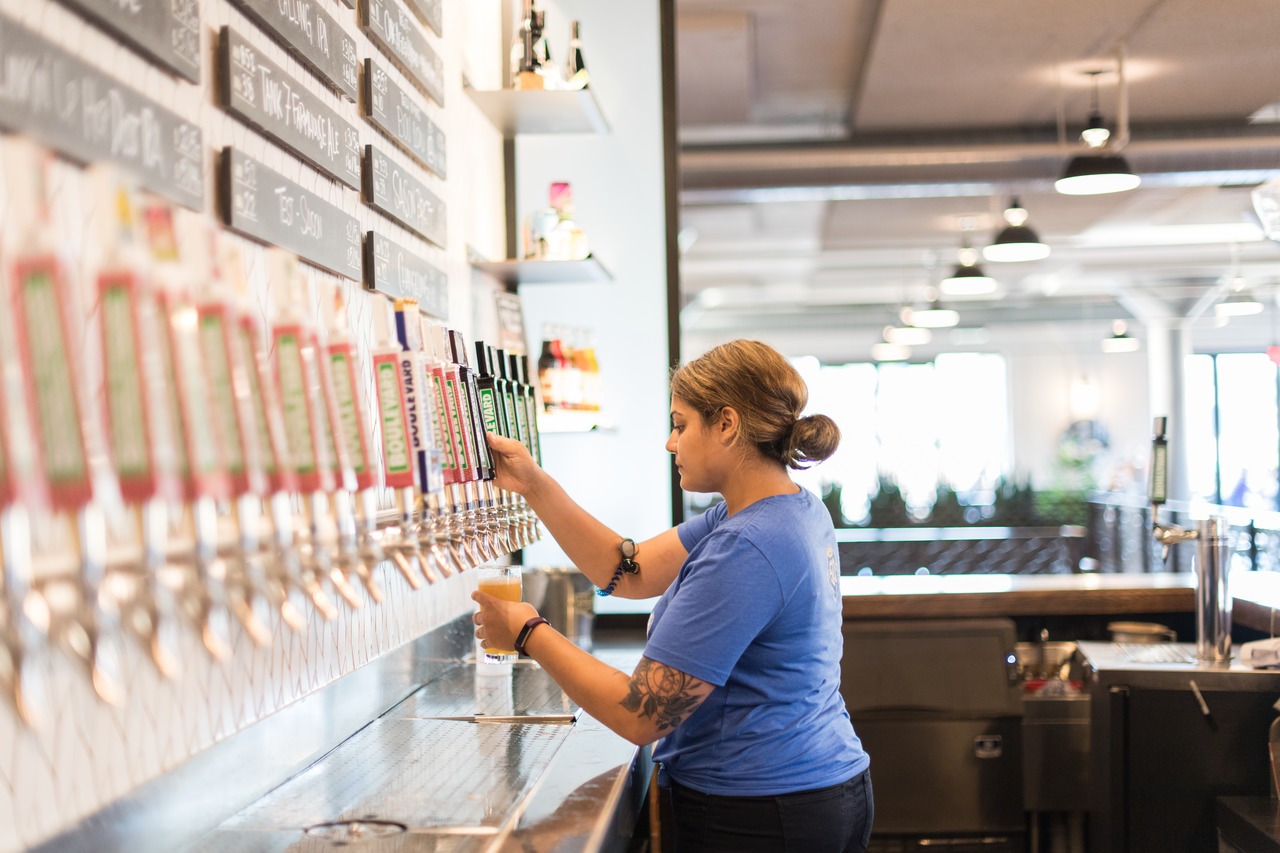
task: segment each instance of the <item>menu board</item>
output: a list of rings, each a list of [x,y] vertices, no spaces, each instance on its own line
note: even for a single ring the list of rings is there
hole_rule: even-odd
[[[231,0],[262,26],[323,81],[351,101],[356,100],[358,89],[358,60],[356,43],[340,22],[328,14],[316,0],[293,0],[289,3],[278,0]]]
[[[367,0],[360,5],[360,24],[366,33],[409,78],[420,89],[439,104],[444,106],[444,85],[443,62],[430,45],[413,16],[401,5],[400,0]]]
[[[203,140],[202,129],[0,13],[0,127],[23,133],[81,163],[110,161],[134,175],[141,185],[176,203],[202,211],[204,199]]]
[[[365,240],[365,286],[393,298],[417,299],[420,309],[440,319],[448,319],[448,302],[447,277],[441,270],[421,259],[419,255],[408,250],[371,230]]]
[[[231,229],[251,238],[287,249],[305,260],[332,272],[357,281],[361,278],[361,237],[358,219],[234,148],[228,147],[222,151],[219,175],[221,210],[224,223]]]
[[[200,81],[200,0],[58,0],[66,5],[90,18],[122,39],[145,56],[193,83]]]
[[[233,29],[223,27],[219,55],[219,72],[223,83],[220,87],[223,104],[231,113],[255,126],[324,172],[353,188],[360,187],[360,143],[358,130],[286,72],[263,55]]]
[[[438,35],[443,35],[442,26],[442,9],[441,0],[407,0],[428,26]]]
[[[446,177],[445,149],[445,134],[427,115],[416,96],[399,85],[372,59],[366,58],[365,63],[362,110],[370,123],[387,135],[390,139],[422,165],[441,177]]]
[[[370,145],[366,147],[365,198],[370,205],[436,245],[446,247],[446,225],[444,202],[428,190],[422,182],[374,146]]]

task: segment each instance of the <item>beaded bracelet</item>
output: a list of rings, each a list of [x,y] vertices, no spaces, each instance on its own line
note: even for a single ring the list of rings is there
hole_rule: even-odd
[[[615,571],[611,580],[605,588],[597,590],[597,595],[602,597],[612,595],[623,574],[636,574],[640,568],[639,564],[633,559],[638,552],[638,548],[631,538],[623,538],[618,546],[621,556],[621,560]]]

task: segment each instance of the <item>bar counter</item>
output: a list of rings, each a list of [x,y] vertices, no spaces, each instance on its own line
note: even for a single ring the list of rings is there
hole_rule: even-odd
[[[843,616],[848,619],[976,618],[998,616],[1096,616],[1194,612],[1194,575],[1190,573],[1013,575],[1001,574],[948,575],[842,576]],[[1233,623],[1272,635],[1280,608],[1280,577],[1277,573],[1236,571],[1229,578],[1228,589],[1233,599]]]

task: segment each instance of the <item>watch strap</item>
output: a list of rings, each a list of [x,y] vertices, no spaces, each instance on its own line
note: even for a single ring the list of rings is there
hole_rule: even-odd
[[[540,625],[548,624],[548,620],[540,616],[535,616],[526,622],[515,639],[514,646],[518,654],[523,655],[528,655],[524,647],[533,630]]]

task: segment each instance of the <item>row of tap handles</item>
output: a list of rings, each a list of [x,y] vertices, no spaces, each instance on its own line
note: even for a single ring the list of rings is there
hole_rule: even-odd
[[[241,245],[204,218],[138,195],[114,174],[90,172],[100,217],[111,221],[112,237],[94,266],[74,263],[51,241],[49,207],[40,193],[29,206],[35,228],[0,247],[4,312],[0,317],[0,686],[18,718],[33,726],[44,716],[35,655],[69,653],[104,702],[119,705],[126,699],[117,635],[136,640],[165,679],[180,676],[179,632],[194,630],[215,660],[230,656],[236,624],[256,645],[270,644],[277,623],[294,630],[385,599],[385,575],[417,589],[524,547],[539,537],[538,521],[520,497],[497,489],[485,431],[520,440],[538,458],[537,406],[526,357],[476,342],[474,368],[461,333],[423,315],[416,301],[358,292],[344,299],[342,286],[307,275],[295,257],[275,248],[262,251],[269,307],[251,297]],[[9,216],[17,197],[9,168]]]

